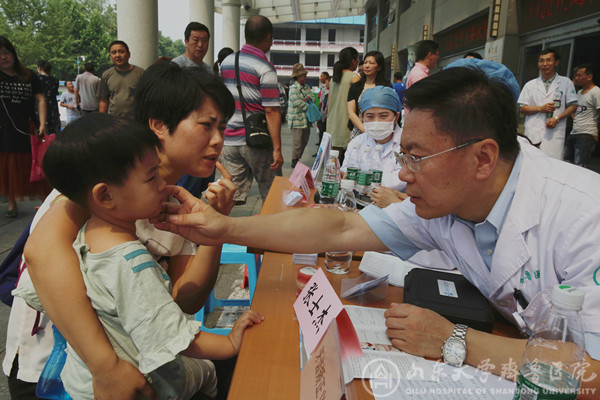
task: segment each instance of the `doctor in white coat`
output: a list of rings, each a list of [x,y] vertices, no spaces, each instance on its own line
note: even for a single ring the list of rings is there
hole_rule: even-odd
[[[567,116],[571,115],[577,108],[577,98],[574,86],[571,80],[557,74],[555,70],[559,63],[559,56],[555,50],[548,48],[541,51],[538,57],[538,66],[541,76],[526,83],[519,97],[518,102],[521,112],[526,115],[525,122],[525,136],[545,153],[551,157],[562,160],[563,156]]]
[[[556,284],[572,285],[585,291],[586,297],[581,314],[585,333],[586,366],[583,375],[582,392],[598,396],[592,389],[600,387],[600,245],[600,175],[576,166],[553,160],[532,146],[517,141],[517,116],[514,111],[516,79],[510,74],[495,74],[494,70],[509,72],[503,65],[489,62],[485,65],[474,62],[472,66],[449,68],[417,83],[406,91],[405,105],[409,111],[406,115],[398,160],[402,167],[398,176],[405,182],[409,200],[381,209],[375,206],[366,207],[359,214],[327,209],[300,209],[278,214],[245,218],[224,217],[179,187],[169,189],[183,204],[178,207],[171,207],[157,219],[156,227],[183,234],[191,240],[205,244],[226,242],[290,252],[320,252],[328,250],[390,250],[405,260],[420,250],[439,249],[454,261],[457,269],[489,299],[496,309],[520,327],[528,328],[548,305],[549,293]],[[526,339],[502,337],[454,324],[433,311],[408,304],[393,304],[385,313],[387,333],[395,347],[412,354],[438,359],[447,343],[461,341],[464,352],[448,352],[444,361],[453,366],[468,364],[515,380]],[[514,296],[516,288],[523,293],[521,305]]]

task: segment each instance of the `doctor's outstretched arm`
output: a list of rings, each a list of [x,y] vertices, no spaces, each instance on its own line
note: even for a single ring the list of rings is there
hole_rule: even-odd
[[[165,202],[162,214],[151,220],[157,228],[179,234],[198,244],[212,245],[226,243],[236,244],[283,252],[300,252],[309,253],[340,250],[368,250],[383,251],[388,250],[359,214],[330,209],[313,209],[303,208],[270,215],[234,218],[224,216],[218,213],[205,203],[196,198],[180,187],[176,186],[168,186],[167,191],[181,202],[181,206]]]

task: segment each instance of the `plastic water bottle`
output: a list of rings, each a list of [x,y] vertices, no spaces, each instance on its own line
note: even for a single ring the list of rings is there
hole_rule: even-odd
[[[346,179],[351,180],[353,181],[355,186],[356,186],[356,182],[358,178],[358,174],[360,170],[358,167],[358,163],[352,163],[348,165]],[[359,144],[356,140],[353,144],[353,151],[360,154],[360,142]]]
[[[582,308],[585,293],[577,288],[565,285],[558,285],[553,288],[551,308],[535,323],[532,334],[528,340],[521,362],[515,395],[514,399],[529,400],[554,399],[576,399],[583,371],[582,367],[585,357],[585,346],[581,320],[579,312]]]
[[[554,101],[555,111],[556,111],[561,107],[562,91],[558,89],[557,89],[554,96],[553,103]],[[547,119],[553,118],[554,114],[554,112],[547,112],[546,115]]]
[[[325,255],[325,269],[329,272],[336,274],[345,274],[349,272],[353,251],[328,251]],[[336,199],[335,204],[338,209],[349,212],[355,212],[357,208],[354,193],[354,182],[350,180],[345,179],[341,181],[341,189]]]
[[[35,393],[37,397],[46,399],[65,400],[72,400],[71,396],[65,391],[60,375],[62,371],[67,357],[66,348],[66,341],[57,328],[53,324],[54,345],[49,358],[41,374],[37,384]]]
[[[358,176],[357,183],[356,187],[358,192],[362,195],[368,195],[370,190],[370,186],[372,178],[372,149],[370,145],[365,145],[363,149],[363,153],[361,157],[360,166],[360,170]]]
[[[371,187],[376,187],[381,186],[383,173],[382,157],[383,145],[377,144],[375,147],[375,154],[372,160],[372,176]]]
[[[346,179],[341,181],[341,189],[336,199],[335,203],[338,208],[344,211],[356,212],[357,208],[356,200],[354,194],[354,181]]]
[[[325,166],[322,180],[321,193],[320,192],[321,203],[330,204],[334,203],[339,191],[339,187],[341,178],[340,174],[339,155],[339,150],[331,150],[330,153],[329,158]]]

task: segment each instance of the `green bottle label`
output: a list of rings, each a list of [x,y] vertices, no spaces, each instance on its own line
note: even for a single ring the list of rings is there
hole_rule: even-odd
[[[538,364],[529,369],[529,364],[521,367],[521,371],[525,370],[528,378],[520,372],[518,376],[514,400],[575,400],[577,397],[579,384],[575,378],[563,370],[555,367],[543,364]]]
[[[373,170],[372,183],[375,183],[380,184],[382,181],[382,177],[383,171],[379,170]]]
[[[339,191],[339,185],[337,182],[333,181],[326,181],[322,182],[321,192],[321,196],[328,197],[336,197]]]
[[[347,174],[346,179],[350,180],[357,181],[359,172],[359,168],[353,167],[348,167],[347,170]]]
[[[369,171],[370,172],[359,172],[357,182],[358,185],[369,186],[371,183],[373,174]]]

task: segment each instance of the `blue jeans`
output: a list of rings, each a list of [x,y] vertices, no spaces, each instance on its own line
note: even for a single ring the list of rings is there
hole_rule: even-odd
[[[571,134],[565,139],[564,160],[583,167],[589,164],[593,152],[597,142],[593,135],[589,134]]]

